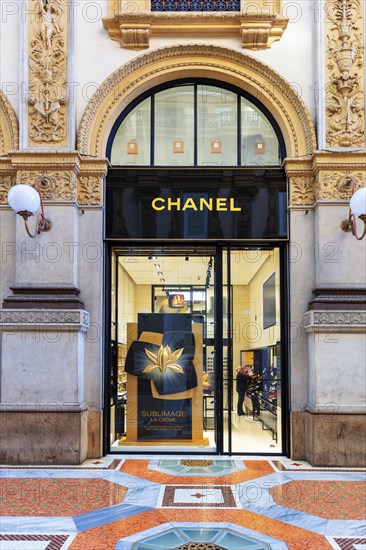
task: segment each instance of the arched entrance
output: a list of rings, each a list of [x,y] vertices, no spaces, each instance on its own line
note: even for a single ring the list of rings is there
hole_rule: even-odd
[[[308,110],[301,98],[284,78],[268,66],[252,57],[227,48],[201,45],[181,45],[156,50],[136,58],[116,71],[102,83],[90,101],[83,115],[78,132],[78,149],[81,153],[103,157],[106,152],[107,142],[112,128],[120,113],[137,97],[156,86],[184,78],[200,78],[211,79],[233,85],[244,90],[260,101],[271,113],[278,125],[285,141],[287,156],[291,158],[301,157],[312,154],[316,147],[315,130]]]
[[[203,93],[201,86],[220,85],[236,95],[239,120],[242,114],[242,90],[269,115],[290,157],[311,155],[315,140],[310,118],[301,100],[280,76],[256,60],[226,49],[187,46],[168,48],[140,57],[113,74],[96,93],[82,119],[79,134],[79,149],[85,153],[100,156],[108,151],[108,136],[116,135],[116,127],[136,103],[145,97],[154,97],[146,120],[155,140],[158,85],[166,88],[190,84],[194,99],[192,103],[193,125],[191,140],[194,145],[190,162],[184,163],[186,182],[177,186],[180,174],[171,170],[170,161],[156,162],[156,143],[150,147],[150,157],[132,165],[145,168],[143,173],[130,171],[128,157],[121,157],[122,174],[110,169],[107,184],[107,254],[111,288],[107,292],[111,322],[108,336],[107,403],[112,405],[106,428],[106,450],[114,443],[113,450],[164,450],[226,452],[272,452],[286,452],[285,436],[287,416],[283,412],[286,401],[285,361],[287,355],[284,299],[287,234],[283,217],[286,193],[285,178],[274,158],[258,172],[242,152],[243,128],[237,121],[237,150],[229,161],[230,182],[224,192],[221,183],[213,185],[212,178],[222,178],[229,166],[210,168],[210,182],[197,186],[197,169],[201,171],[197,96]],[[267,227],[275,227],[274,233],[254,233],[251,223],[244,232],[245,220],[237,221],[231,213],[227,219],[235,231],[223,233],[224,218],[211,210],[222,210],[224,196],[231,201],[232,210],[243,211],[232,195],[239,169],[242,188],[248,191],[248,178],[262,183],[251,185],[254,197],[269,177],[275,199],[268,203]],[[235,424],[244,409],[250,419],[270,435],[268,447],[235,445]],[[234,383],[238,363],[246,365],[248,393],[244,403],[237,399]],[[185,211],[160,223],[156,214],[165,203]],[[139,155],[137,137],[126,133],[121,142],[129,155]],[[173,156],[185,152],[184,139],[172,139]],[[221,139],[208,134],[212,154],[216,153],[213,142],[221,152]],[[188,215],[190,209],[201,211],[201,203],[208,211],[196,220]],[[134,230],[127,227],[126,211],[132,212]],[[274,166],[282,176],[274,185],[273,172]],[[265,147],[265,140],[257,139],[251,147]],[[171,341],[172,333],[184,334],[179,342]],[[247,200],[246,212],[253,212],[254,203]],[[207,443],[209,429],[214,429],[214,437]],[[201,227],[190,233],[197,220]],[[199,274],[197,266],[204,267],[205,275]],[[259,338],[253,332],[259,329],[262,333]],[[240,316],[240,331],[235,327]],[[113,209],[115,224],[110,215]]]

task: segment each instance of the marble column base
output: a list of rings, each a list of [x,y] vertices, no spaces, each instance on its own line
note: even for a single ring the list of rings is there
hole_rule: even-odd
[[[336,412],[332,413],[320,412],[309,409],[305,411],[305,440],[306,460],[314,466],[362,467],[366,466],[366,414],[354,412]]]
[[[88,410],[80,408],[76,410],[50,410],[48,405],[37,404],[32,410],[9,410],[3,405],[0,414],[0,440],[7,443],[0,448],[0,464],[17,465],[25,464],[30,465],[56,464],[71,465],[80,464],[87,458],[88,442]]]

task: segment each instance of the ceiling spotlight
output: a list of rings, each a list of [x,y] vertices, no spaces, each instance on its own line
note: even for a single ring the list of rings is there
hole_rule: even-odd
[[[166,279],[162,278],[159,280],[164,283],[166,281],[164,280]]]
[[[154,266],[156,269],[160,269],[161,268],[160,264],[156,263],[155,262]]]
[[[185,261],[189,261],[189,257],[187,255],[185,258]]]
[[[163,277],[163,272],[159,271],[157,273],[158,276]]]

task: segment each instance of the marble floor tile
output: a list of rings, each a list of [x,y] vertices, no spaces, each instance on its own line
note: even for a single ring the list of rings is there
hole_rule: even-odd
[[[5,468],[0,471],[1,550],[127,550],[146,536],[156,536],[156,550],[171,550],[170,543],[160,534],[177,532],[177,540],[187,541],[191,535],[202,541],[211,540],[223,541],[222,546],[230,550],[246,550],[240,540],[259,541],[259,548],[275,550],[365,550],[366,514],[365,471],[357,469],[314,469],[304,462],[298,463],[282,457],[278,459],[261,457],[212,457],[205,455],[186,457],[112,455],[105,459],[90,461],[82,467],[68,468]]]

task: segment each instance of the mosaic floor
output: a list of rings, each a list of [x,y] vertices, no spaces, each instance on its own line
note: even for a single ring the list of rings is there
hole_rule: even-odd
[[[366,550],[366,471],[341,469],[313,469],[305,463],[292,462],[288,459],[198,457],[190,458],[130,457],[107,457],[99,461],[91,461],[78,468],[4,468],[0,470],[0,550],[287,550]]]

